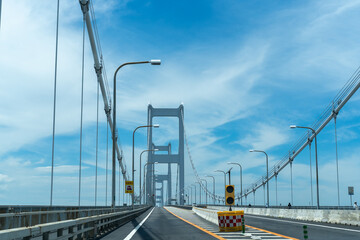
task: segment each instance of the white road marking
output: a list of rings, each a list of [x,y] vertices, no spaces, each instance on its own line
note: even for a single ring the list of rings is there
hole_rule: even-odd
[[[360,230],[351,229],[335,227],[328,226],[315,224],[300,222],[291,221],[285,220],[281,220],[277,219],[269,218],[260,217],[251,215],[250,217],[258,218],[263,219],[267,219],[267,220],[283,222],[296,224],[303,225],[319,227],[327,228],[332,229],[341,230],[345,231],[358,232],[360,233]]]
[[[151,214],[155,208],[153,208],[149,214],[133,229],[127,236],[127,237],[123,239],[125,240],[130,240],[137,231],[143,224],[148,218]]]

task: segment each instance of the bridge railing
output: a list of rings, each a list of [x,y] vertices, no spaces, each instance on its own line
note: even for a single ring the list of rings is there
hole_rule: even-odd
[[[133,210],[126,210],[119,212],[115,212],[68,220],[46,223],[33,226],[10,229],[0,231],[0,239],[22,239],[26,240],[33,239],[95,239],[120,226],[124,224],[148,210],[149,206],[143,206]]]
[[[0,206],[0,230],[12,229],[13,228],[28,227],[36,225],[73,219],[88,217],[98,215],[106,214],[114,212],[121,212],[126,211],[132,208],[129,206],[125,206],[117,207],[113,210],[111,207],[107,207],[81,206],[82,207],[75,206],[51,206],[53,207],[45,206]],[[145,206],[134,206],[136,210]]]

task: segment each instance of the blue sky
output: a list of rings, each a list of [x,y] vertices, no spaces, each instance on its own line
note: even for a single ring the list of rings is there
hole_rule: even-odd
[[[177,107],[183,102],[185,110],[185,123],[192,156],[199,175],[213,174],[216,178],[217,193],[222,194],[222,176],[213,170],[230,168],[225,162],[234,161],[243,164],[244,188],[265,174],[265,156],[247,151],[253,148],[264,150],[269,154],[270,167],[278,162],[304,132],[300,129],[290,130],[288,125],[295,124],[308,126],[315,122],[326,107],[360,64],[359,30],[357,26],[360,1],[142,1],[134,0],[120,1],[110,0],[105,2],[93,1],[110,85],[115,68],[123,62],[153,59],[162,59],[162,66],[129,66],[118,73],[118,124],[126,165],[130,168],[132,132],[136,126],[146,123],[147,106],[150,102],[155,107]],[[3,0],[0,43],[0,204],[49,204],[50,191],[52,108],[55,41],[56,1],[17,1]],[[55,154],[54,205],[77,205],[78,178],[81,72],[82,15],[78,2],[66,0],[60,2],[59,61]],[[350,204],[346,186],[355,186],[354,200],[360,201],[359,152],[359,94],[357,92],[338,115],[338,138],[341,204]],[[90,46],[86,39],[86,51],[84,112],[82,205],[94,205],[94,196],[96,113],[96,82]],[[320,199],[322,205],[337,205],[334,126],[332,121],[318,136]],[[293,169],[294,205],[309,205],[310,199],[309,153],[307,148],[295,159]],[[101,101],[99,132],[99,173],[98,204],[105,204],[106,124]],[[157,119],[161,126],[154,133],[156,143],[176,145],[177,125],[173,119]],[[290,201],[290,171],[288,166],[279,176],[278,185],[279,203],[286,204]],[[136,157],[146,146],[146,131],[139,130],[136,140]],[[195,180],[189,161],[186,156],[186,186]],[[270,184],[270,205],[275,203],[274,180]],[[260,188],[256,193],[256,204],[263,204],[263,192]],[[237,184],[239,172],[235,167],[232,180]],[[159,173],[165,172],[164,166],[157,166]],[[313,169],[313,181],[315,184],[315,169]],[[252,195],[247,201],[253,203]]]

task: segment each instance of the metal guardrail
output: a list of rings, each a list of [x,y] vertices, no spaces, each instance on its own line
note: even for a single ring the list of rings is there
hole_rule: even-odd
[[[23,240],[36,239],[95,239],[120,226],[147,211],[151,207],[147,206],[148,207],[143,207],[133,210],[127,210],[120,212],[116,212],[74,219],[35,225],[35,226],[10,229],[0,231],[0,239],[19,239]]]
[[[0,206],[0,230],[12,229],[13,228],[28,227],[40,224],[67,220],[80,218],[111,213],[116,212],[120,212],[132,209],[128,206],[116,207],[114,210],[110,207],[104,207],[100,206],[96,207],[92,206],[81,206],[83,207],[75,206],[15,206]],[[145,206],[133,206],[137,209]]]

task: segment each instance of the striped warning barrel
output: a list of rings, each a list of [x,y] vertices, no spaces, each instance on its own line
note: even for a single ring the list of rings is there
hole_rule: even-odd
[[[237,231],[241,231],[243,227],[242,228],[242,224],[244,217],[244,211],[240,210],[242,211],[225,211],[217,212],[218,216],[219,230],[222,232],[228,232]]]

